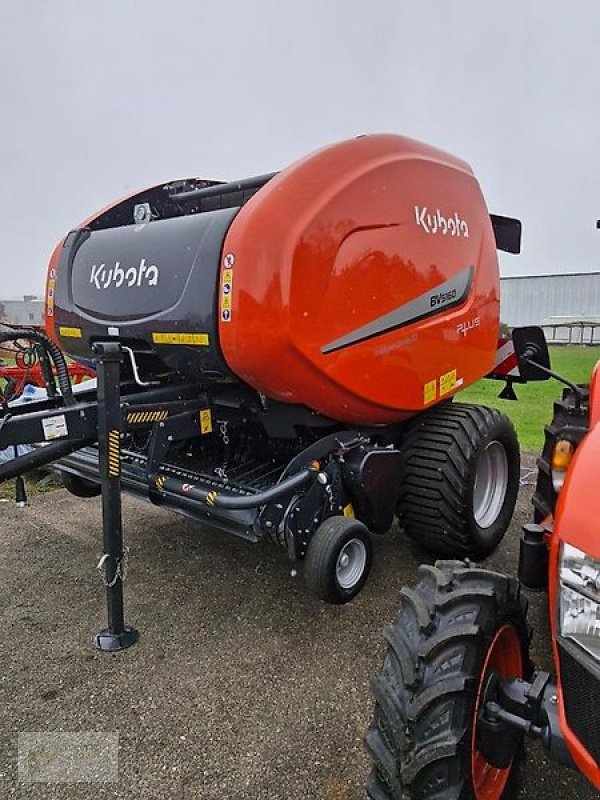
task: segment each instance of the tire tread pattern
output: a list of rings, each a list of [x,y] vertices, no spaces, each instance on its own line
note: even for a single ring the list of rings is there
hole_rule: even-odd
[[[575,394],[572,389],[566,388],[563,393],[562,399],[554,403],[552,421],[544,427],[544,443],[541,455],[537,460],[538,471],[535,490],[532,501],[534,507],[535,521],[540,522],[553,513],[556,505],[557,497],[552,480],[551,460],[557,434],[563,427],[568,426],[572,429],[572,436],[579,443],[589,428],[589,390],[584,389],[583,401],[579,410],[575,405]]]
[[[367,578],[370,570],[372,555],[372,547],[366,526],[359,521],[354,519],[350,520],[342,516],[333,516],[323,521],[309,542],[304,568],[304,575],[307,588],[312,596],[333,604],[338,604],[347,602],[359,592]],[[362,577],[353,589],[345,591],[338,587],[335,578],[335,565],[341,537],[352,538],[361,538],[367,550],[367,560]]]
[[[470,775],[471,751],[471,725],[477,684],[487,648],[499,626],[509,621],[518,631],[527,678],[532,673],[528,652],[531,632],[526,620],[527,602],[516,579],[472,567],[462,562],[443,562],[419,568],[419,581],[412,593],[402,592],[398,617],[386,634],[389,645],[382,672],[373,679],[371,686],[376,702],[373,722],[365,737],[365,744],[374,765],[366,785],[368,796],[377,800],[473,800],[473,790]],[[427,623],[423,625],[423,607],[427,616]],[[511,780],[504,795],[509,796]]]
[[[404,457],[397,513],[400,524],[408,536],[436,555],[450,557],[481,557],[488,554],[492,548],[485,548],[473,538],[469,516],[469,498],[474,478],[473,471],[479,448],[487,433],[501,423],[514,439],[517,454],[509,457],[509,487],[507,492],[506,511],[501,514],[509,522],[519,485],[519,468],[518,445],[513,426],[502,412],[488,407],[451,402],[443,404],[421,415],[408,424],[402,445]]]

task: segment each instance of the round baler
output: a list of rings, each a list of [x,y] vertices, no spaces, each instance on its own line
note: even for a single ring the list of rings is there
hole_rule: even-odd
[[[386,533],[396,513],[405,532],[435,554],[479,558],[494,549],[506,530],[517,494],[519,467],[518,444],[510,421],[496,410],[453,402],[455,393],[493,371],[499,328],[499,279],[496,247],[514,251],[515,220],[490,216],[477,181],[466,163],[424,144],[395,135],[368,135],[329,146],[276,173],[231,183],[192,179],[164,183],[119,201],[83,222],[58,245],[49,264],[46,298],[46,328],[57,344],[75,360],[92,365],[98,342],[118,343],[125,359],[121,368],[123,408],[121,486],[126,490],[254,541],[267,534],[305,564],[309,589],[324,599],[343,603],[359,592],[371,563],[370,533]],[[89,483],[99,482],[97,453],[93,445],[67,456],[58,465],[64,474]],[[176,415],[166,404],[166,395],[188,404]]]

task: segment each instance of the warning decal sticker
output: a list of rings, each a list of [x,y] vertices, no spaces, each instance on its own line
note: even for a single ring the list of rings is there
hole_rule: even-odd
[[[152,340],[154,344],[177,345],[209,346],[209,335],[206,333],[180,333],[170,332],[166,333],[152,332]]]
[[[46,314],[48,317],[52,317],[54,312],[55,292],[56,278],[56,273],[55,269],[50,269],[48,277],[46,299]]]
[[[212,424],[212,417],[210,409],[204,409],[199,412],[200,420],[201,434],[204,435],[211,433],[213,429]]]
[[[230,267],[223,270],[221,288],[221,320],[228,323],[231,319],[231,305],[232,293],[233,269]],[[230,263],[233,264],[233,257],[230,253],[231,259]]]
[[[67,338],[82,338],[82,332],[80,328],[76,327],[72,327],[60,326],[59,331],[60,336]]]
[[[44,434],[44,439],[47,441],[51,441],[68,435],[66,419],[64,415],[57,415],[59,416],[50,417],[42,420],[42,426]]]
[[[437,396],[437,380],[433,379],[435,380],[430,381],[424,385],[424,405],[427,405],[435,401]]]
[[[440,377],[439,384],[439,393],[441,397],[451,392],[460,385],[457,380],[457,370],[453,369]]]

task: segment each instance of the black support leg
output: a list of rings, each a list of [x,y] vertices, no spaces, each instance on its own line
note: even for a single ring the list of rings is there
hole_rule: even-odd
[[[94,642],[98,649],[110,652],[122,650],[134,644],[138,638],[138,630],[124,624],[123,597],[123,552],[120,479],[121,470],[120,457],[121,412],[120,407],[120,365],[122,358],[120,346],[113,342],[94,344],[98,370],[98,431],[100,474],[102,481],[103,537],[104,547],[102,570],[106,586],[108,627],[96,634]]]

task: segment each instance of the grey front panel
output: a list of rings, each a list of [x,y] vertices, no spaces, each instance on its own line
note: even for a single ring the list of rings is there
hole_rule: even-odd
[[[155,221],[142,225],[131,225],[93,231],[84,229],[72,232],[66,239],[57,274],[55,306],[56,329],[66,350],[76,357],[90,358],[92,341],[115,337],[138,350],[152,350],[167,365],[198,381],[202,371],[225,376],[229,374],[218,345],[218,319],[217,315],[219,271],[224,237],[239,208],[234,208]],[[208,344],[182,344],[186,334],[203,335]],[[81,329],[82,337],[61,336],[60,327]],[[165,334],[174,334],[181,339],[178,344],[169,344]]]

